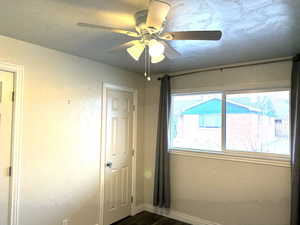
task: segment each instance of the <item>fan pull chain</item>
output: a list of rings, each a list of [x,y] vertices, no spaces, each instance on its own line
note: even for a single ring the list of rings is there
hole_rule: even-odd
[[[150,70],[151,61],[149,51],[149,46],[146,45],[145,50],[145,71],[144,75],[148,81],[151,81]]]
[[[148,54],[147,53],[148,57],[148,61],[147,59],[148,66],[148,70],[147,75],[148,73],[147,80],[150,81],[151,81],[150,68],[151,64],[151,60],[149,50],[149,46],[148,48],[148,52],[147,50]]]
[[[145,46],[145,52],[144,57],[145,65],[144,66],[145,70],[144,75],[146,79],[147,77],[147,46]]]

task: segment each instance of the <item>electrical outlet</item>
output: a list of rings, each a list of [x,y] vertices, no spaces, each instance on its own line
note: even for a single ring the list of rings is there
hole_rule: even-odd
[[[62,225],[69,225],[69,223],[68,219],[64,219],[62,222]]]

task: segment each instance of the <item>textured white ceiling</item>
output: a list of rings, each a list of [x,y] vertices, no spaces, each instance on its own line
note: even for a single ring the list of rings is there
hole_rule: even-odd
[[[287,56],[300,52],[300,0],[167,0],[172,6],[168,19],[166,30],[173,31],[202,30],[219,29],[223,31],[223,39],[217,42],[207,41],[172,41],[171,45],[183,54],[175,60],[168,60],[152,66],[153,72],[167,72],[192,69],[217,65]],[[0,34],[69,53],[102,62],[129,70],[142,72],[144,64],[142,60],[137,62],[127,55],[126,51],[106,52],[105,50],[132,39],[121,35],[105,32],[100,30],[84,28],[76,26],[76,22],[86,22],[100,25],[134,29],[134,12],[147,8],[148,0],[10,0],[1,2],[0,13]]]

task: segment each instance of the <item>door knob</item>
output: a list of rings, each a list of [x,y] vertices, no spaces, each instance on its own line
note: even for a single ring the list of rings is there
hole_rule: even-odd
[[[112,162],[108,162],[106,163],[106,167],[107,167],[111,168],[112,166]]]

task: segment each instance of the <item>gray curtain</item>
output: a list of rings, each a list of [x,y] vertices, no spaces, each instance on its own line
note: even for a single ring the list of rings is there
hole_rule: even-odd
[[[160,96],[159,109],[158,128],[157,133],[156,156],[155,166],[154,189],[153,201],[153,205],[162,208],[170,208],[170,171],[169,164],[168,141],[168,131],[170,112],[171,95],[170,92],[170,77],[166,74],[161,80]]]
[[[298,55],[293,59],[293,64],[291,82],[291,104],[290,102],[291,108],[291,167],[292,180],[291,201],[291,225],[300,225],[299,217],[300,209],[299,205],[300,203],[300,185],[299,187],[300,181],[300,55]]]

